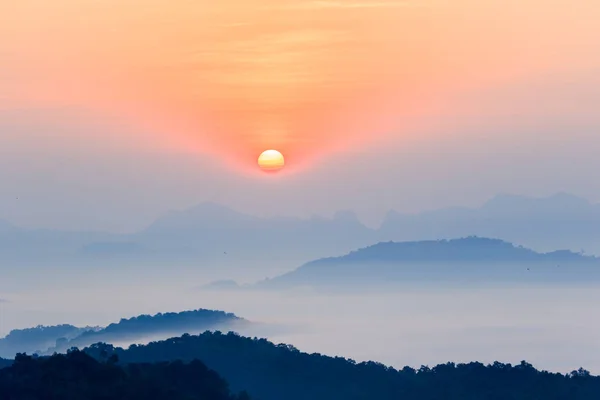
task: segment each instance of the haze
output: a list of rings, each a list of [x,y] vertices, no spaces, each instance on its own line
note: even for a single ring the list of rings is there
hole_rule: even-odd
[[[569,372],[581,367],[600,375],[600,322],[594,319],[600,299],[600,77],[600,2],[583,0],[23,0],[0,0],[0,339],[14,329],[61,324],[104,326],[125,317],[208,308],[243,317],[241,334],[287,343],[305,351],[380,362],[397,367],[476,361],[528,362],[552,372]],[[275,174],[258,168],[258,155],[269,148],[281,152],[286,164]],[[41,336],[56,349],[71,343],[39,327],[22,335]],[[188,314],[145,324],[143,341],[154,339],[155,327]]]
[[[140,229],[167,211],[211,200],[257,215],[291,215],[330,214],[339,209],[355,209],[362,220],[375,227],[387,210],[414,211],[453,205],[478,205],[499,192],[541,196],[564,190],[600,202],[600,185],[594,174],[598,170],[600,82],[600,37],[596,23],[600,16],[600,7],[590,1],[457,1],[381,2],[227,1],[219,2],[115,1],[27,0],[0,4],[0,185],[0,216],[22,226],[122,232]],[[255,159],[266,148],[278,148],[286,157],[286,174],[275,179],[261,175]]]
[[[152,285],[142,278],[143,285],[132,283],[114,285],[110,288],[91,285],[78,289],[59,284],[50,289],[37,289],[12,294],[13,303],[0,305],[3,313],[1,335],[12,329],[46,324],[69,323],[79,326],[103,325],[142,313],[153,314],[167,310],[195,309],[199,306],[227,310],[254,321],[273,325],[239,331],[243,335],[265,337],[275,342],[291,343],[303,351],[348,357],[358,361],[375,360],[394,367],[433,365],[451,360],[491,362],[499,360],[518,364],[523,358],[543,369],[568,372],[583,365],[594,374],[600,373],[600,365],[597,360],[600,325],[590,319],[600,298],[597,287],[490,287],[480,288],[425,286],[413,286],[398,293],[362,295],[340,294],[334,295],[309,292],[265,293],[205,292],[192,289],[182,290],[182,285]]]

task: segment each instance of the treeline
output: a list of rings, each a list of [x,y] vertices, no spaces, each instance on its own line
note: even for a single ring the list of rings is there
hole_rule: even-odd
[[[474,362],[466,364],[449,363],[431,367],[395,369],[375,362],[358,363],[345,358],[303,353],[292,346],[281,344],[277,345],[263,339],[241,337],[234,333],[206,332],[197,336],[186,335],[145,345],[134,345],[124,349],[105,344],[95,344],[81,352],[73,348],[65,355],[35,358],[19,355],[12,366],[0,370],[0,400],[73,399],[204,399],[247,399],[247,395],[232,396],[245,390],[255,399],[269,400],[476,400],[595,400],[600,398],[600,378],[583,369],[564,374],[540,371],[525,361],[515,365],[496,362],[490,365]]]
[[[13,365],[0,370],[0,400],[176,400],[249,400],[249,396],[244,393],[237,395],[231,394],[226,382],[215,372],[207,368],[205,364],[197,360],[187,363],[176,361],[172,362],[117,365],[117,357],[112,357],[104,362],[99,362],[83,352],[72,351],[65,355],[55,355],[50,357],[36,358],[21,354],[17,355]]]
[[[355,400],[497,400],[588,400],[600,398],[600,377],[593,376],[583,369],[567,374],[552,373],[538,370],[526,362],[515,365],[496,363],[488,366],[480,363],[458,364],[450,363],[431,367],[395,369],[375,362],[357,363],[349,359],[304,353],[288,345],[276,345],[264,339],[245,338],[233,333],[207,332],[197,336],[186,335],[142,346],[135,345],[126,350],[107,345],[97,344],[85,350],[100,361],[116,354],[122,362],[127,363],[201,360],[227,380],[234,391],[247,390],[253,398],[264,400],[330,400],[334,399]]]
[[[58,352],[63,352],[72,347],[83,348],[97,342],[105,342],[109,343],[119,341],[132,343],[141,338],[152,336],[156,339],[161,339],[176,335],[180,335],[186,332],[199,333],[209,329],[235,329],[233,325],[250,324],[248,321],[233,314],[215,310],[198,309],[189,311],[164,313],[160,313],[153,315],[142,315],[126,319],[122,319],[105,327],[87,327],[83,328],[65,324],[54,326],[39,326],[32,328],[12,330],[5,338],[0,339],[0,357],[11,358],[17,353],[48,355]]]
[[[101,329],[94,331],[87,331],[70,340],[58,339],[55,347],[47,349],[46,355],[55,352],[63,352],[72,347],[83,348],[97,342],[109,342],[128,340],[132,342],[145,336],[166,333],[179,335],[185,332],[199,333],[209,329],[226,329],[235,323],[249,322],[233,314],[215,310],[198,309],[190,311],[163,313],[152,315],[142,315],[127,319],[122,319],[117,323],[113,323]],[[163,338],[169,337],[166,334]]]
[[[227,313],[223,311],[200,309],[188,311],[161,313],[153,315],[142,315],[127,319],[122,319],[117,323],[112,323],[102,330],[101,333],[122,333],[126,334],[135,333],[145,333],[160,330],[166,330],[175,329],[183,327],[193,326],[200,323],[205,324],[214,324],[226,322],[241,321],[244,320],[232,313]]]

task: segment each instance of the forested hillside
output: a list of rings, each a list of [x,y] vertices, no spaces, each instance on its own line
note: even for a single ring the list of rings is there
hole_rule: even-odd
[[[487,366],[480,363],[458,364],[451,363],[430,367],[394,369],[375,362],[357,363],[351,360],[301,352],[290,345],[276,345],[266,340],[241,337],[233,333],[226,334],[207,332],[198,336],[187,335],[142,346],[132,346],[126,350],[104,345],[95,345],[85,351],[99,359],[105,359],[114,354],[124,363],[159,362],[178,360],[188,361],[199,359],[229,382],[234,391],[247,390],[252,397],[263,400],[330,400],[334,399],[355,400],[498,400],[502,399],[519,400],[588,400],[600,398],[600,378],[581,370],[565,375],[536,370],[533,366],[525,362],[515,365],[496,363]]]
[[[0,400],[149,400],[250,400],[247,395],[231,395],[226,382],[215,372],[209,369],[201,362],[196,360],[186,364],[179,361],[158,363],[117,365],[115,356],[101,363],[81,351],[74,351],[64,355],[56,355],[45,358],[34,358],[21,354],[17,356],[13,365],[0,370]]]

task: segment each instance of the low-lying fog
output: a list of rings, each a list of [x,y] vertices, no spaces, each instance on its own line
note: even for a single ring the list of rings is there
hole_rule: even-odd
[[[49,288],[33,287],[10,293],[0,283],[0,297],[8,301],[0,301],[0,334],[5,335],[10,329],[64,323],[79,325],[106,325],[123,317],[204,308],[228,311],[250,320],[272,324],[272,327],[259,326],[241,334],[252,336],[266,336],[272,341],[292,344],[302,351],[344,356],[358,361],[374,360],[397,367],[431,365],[448,361],[462,362],[475,360],[487,363],[495,360],[517,363],[524,359],[542,369],[560,372],[568,372],[581,366],[600,375],[600,320],[597,316],[600,294],[599,287],[506,287],[472,288],[422,286],[405,288],[396,293],[344,294],[331,295],[298,291],[283,293],[202,291],[189,286],[167,282],[161,286],[147,284],[101,282],[92,278],[77,287],[57,281]]]

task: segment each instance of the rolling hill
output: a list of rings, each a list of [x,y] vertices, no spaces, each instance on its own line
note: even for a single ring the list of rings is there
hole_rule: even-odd
[[[121,400],[152,399],[161,400],[249,400],[247,393],[231,394],[227,384],[216,372],[209,369],[201,362],[196,360],[186,364],[177,361],[173,362],[117,365],[115,359],[100,362],[81,351],[72,351],[65,355],[59,354],[48,357],[33,357],[25,355],[18,355],[13,364],[0,369],[0,399],[44,400],[57,399],[77,399],[98,400],[102,399]]]
[[[152,316],[144,315],[121,320],[105,327],[85,328],[79,328],[71,325],[45,326],[11,331],[6,337],[0,340],[0,356],[11,358],[17,353],[51,354],[55,352],[64,352],[73,347],[82,348],[98,342],[121,344],[137,343],[169,337],[186,333],[197,333],[212,329],[234,329],[249,326],[250,322],[233,314],[219,311],[199,309],[175,313],[160,313]]]
[[[556,251],[548,253],[539,253],[501,240],[475,237],[461,239],[408,242],[383,242],[351,252],[343,256],[320,259],[307,263],[293,271],[274,278],[259,282],[255,287],[264,288],[281,288],[297,286],[336,286],[353,285],[358,288],[370,285],[386,285],[410,282],[498,282],[502,281],[523,282],[576,281],[583,282],[600,279],[600,259],[568,251]]]
[[[115,354],[122,363],[149,363],[179,360],[186,362],[199,359],[229,382],[232,391],[247,390],[251,397],[263,400],[329,400],[334,399],[357,400],[414,400],[456,399],[467,400],[494,400],[501,399],[524,400],[538,399],[557,400],[595,399],[600,391],[600,378],[592,376],[583,369],[564,375],[539,371],[524,361],[517,365],[503,364],[498,362],[487,366],[480,363],[459,364],[449,363],[430,368],[426,366],[416,370],[409,367],[399,370],[374,362],[357,363],[349,359],[304,353],[289,345],[282,344],[276,345],[264,339],[246,338],[233,333],[207,332],[197,336],[186,335],[142,346],[131,346],[128,350],[101,344],[92,346],[84,351],[96,358],[105,359]]]

